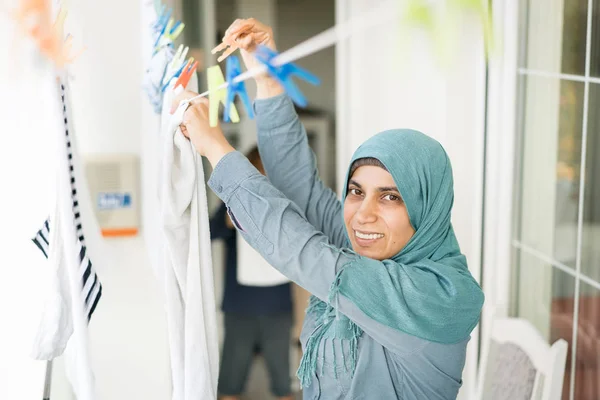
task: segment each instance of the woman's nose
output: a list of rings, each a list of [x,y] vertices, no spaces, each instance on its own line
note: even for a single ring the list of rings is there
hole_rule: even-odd
[[[357,222],[360,224],[366,224],[375,222],[377,218],[376,205],[374,201],[366,199],[361,203],[361,205],[357,212]]]

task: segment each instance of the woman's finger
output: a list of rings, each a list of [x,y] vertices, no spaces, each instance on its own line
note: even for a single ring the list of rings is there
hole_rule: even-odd
[[[227,30],[224,35],[222,39],[223,43],[227,43],[232,41],[238,36],[244,33],[252,30],[253,24],[248,22],[247,20],[236,20]]]
[[[252,24],[248,21],[250,20],[240,19],[235,20],[226,31],[224,35],[224,38],[239,33],[239,32],[250,28]]]
[[[205,96],[194,101],[188,109],[184,115],[184,119],[189,118],[190,120],[194,119],[198,122],[208,119],[208,115],[209,101]]]
[[[202,118],[199,113],[197,109],[196,110],[197,104],[196,106],[192,106],[188,108],[185,112],[183,116],[183,120],[182,124],[185,129],[186,130],[182,129],[182,133],[189,138],[191,133],[198,127]]]
[[[239,48],[249,52],[253,52],[253,51],[256,46],[255,34],[250,33],[239,39],[237,43],[238,43]]]
[[[209,120],[209,100],[204,98],[202,99],[205,101],[200,102],[197,106],[198,115],[202,118],[206,120]]]
[[[197,96],[197,93],[190,91],[183,91],[174,98],[171,104],[171,108],[170,113],[173,114],[183,100],[187,100],[196,96]]]
[[[203,121],[209,121],[209,100],[206,98],[199,98],[190,109],[193,114],[193,118],[197,119],[198,122]]]
[[[221,62],[224,60],[239,48],[240,49],[252,53],[257,45],[261,43],[267,44],[271,47],[275,46],[269,43],[272,41],[272,29],[253,18],[243,20],[238,19],[232,23],[225,33],[222,43],[215,47],[211,52],[213,54],[223,51],[216,61]]]
[[[183,135],[187,138],[189,138],[189,136],[186,125],[183,122],[179,127]]]

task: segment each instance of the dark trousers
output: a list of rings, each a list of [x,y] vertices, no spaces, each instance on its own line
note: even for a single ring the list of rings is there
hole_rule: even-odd
[[[243,391],[256,349],[258,348],[264,357],[270,377],[271,391],[275,397],[283,397],[291,394],[290,366],[290,353],[292,318],[292,313],[251,316],[233,313],[225,313],[225,337],[219,377],[219,392],[223,395],[240,395]]]

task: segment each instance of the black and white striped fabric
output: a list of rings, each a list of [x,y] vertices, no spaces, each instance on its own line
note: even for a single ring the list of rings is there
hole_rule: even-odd
[[[85,296],[85,308],[87,315],[89,321],[102,295],[102,286],[88,256],[83,232],[75,179],[72,150],[69,135],[69,128],[67,116],[67,110],[65,98],[65,87],[61,84],[64,122],[65,126],[67,151],[69,162],[71,189],[71,194],[73,202],[73,209],[77,231],[79,256],[79,268],[82,278],[82,289]],[[51,222],[48,218],[32,240],[43,253],[48,259],[49,251],[50,226]]]

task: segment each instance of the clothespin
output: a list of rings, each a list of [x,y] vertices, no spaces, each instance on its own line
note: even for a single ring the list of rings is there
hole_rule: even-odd
[[[67,55],[72,53],[73,37],[72,35],[68,34],[67,35],[63,44],[64,52]],[[73,61],[81,55],[86,49],[84,45],[77,53],[73,54],[69,57],[68,62],[72,62]]]
[[[217,65],[207,69],[207,76],[209,95],[209,122],[211,127],[217,126],[218,122],[218,114],[219,104],[222,103],[225,105],[225,101],[227,94],[225,89],[215,90],[225,83],[224,77],[220,67]],[[239,117],[235,105],[231,105],[229,112],[229,116],[232,122],[236,123],[239,122]]]
[[[164,83],[161,89],[163,93],[167,88],[172,80],[181,76],[182,72],[190,65],[194,62],[194,58],[192,56],[189,61],[186,63],[187,62],[182,62],[178,69],[172,72],[167,78],[163,80]]]
[[[182,44],[181,44],[176,52],[168,66],[174,66],[178,65],[185,60],[186,57],[189,50],[189,47]]]
[[[185,25],[180,21],[175,22],[175,20],[171,18],[168,22],[163,33],[162,32],[162,37],[168,40],[175,41],[184,29]]]
[[[162,37],[166,30],[169,23],[172,12],[172,8],[168,8],[165,13],[160,16],[154,28],[155,28],[155,32],[159,32],[158,33],[154,46],[156,50]]]
[[[175,22],[175,19],[170,19],[165,27],[158,37],[155,43],[155,53],[161,47],[167,45],[171,45],[183,31],[185,24],[180,21]]]
[[[27,35],[31,37],[36,44],[40,52],[53,61],[55,65],[61,68],[66,64],[71,62],[75,59],[67,53],[63,39],[63,32],[64,22],[67,12],[67,7],[63,4],[56,21],[52,22],[50,2],[43,0],[21,0],[17,9],[11,13],[16,23],[23,31]],[[68,42],[66,47],[70,48],[70,42]]]
[[[193,62],[193,58],[191,58],[185,66],[174,86],[176,88],[182,86],[184,90],[192,76],[195,72],[198,65],[198,61]]]
[[[157,21],[156,29],[160,34],[164,30],[172,14],[172,8],[168,8],[164,5],[161,9],[161,13]]]
[[[175,75],[176,72],[182,69],[186,62],[186,57],[189,50],[189,47],[182,45],[181,44],[171,60],[166,66],[165,71],[161,84],[164,85],[168,83]]]
[[[224,121],[229,122],[230,109],[236,94],[238,93],[247,111],[249,118],[254,119],[254,114],[245,85],[243,81],[236,83],[233,82],[236,77],[241,74],[241,65],[238,57],[233,55],[232,55],[227,58],[226,71],[227,83],[228,83],[226,100],[225,102]]]
[[[158,32],[162,30],[163,22],[163,16],[165,15],[166,9],[167,11],[166,5],[162,4],[156,10],[157,17],[155,21],[152,23],[151,27],[153,31]]]
[[[287,63],[282,65],[276,66],[272,64],[272,60],[278,55],[278,53],[264,46],[259,46],[254,54],[258,61],[259,61],[267,67],[268,71],[284,88],[294,103],[302,107],[306,107],[307,102],[302,93],[294,83],[291,78],[291,75],[295,75],[313,85],[320,85],[320,79],[314,75],[292,63]]]
[[[60,39],[64,36],[64,25],[68,12],[67,8],[62,5],[60,6],[59,12],[53,25],[53,27],[57,34]]]

